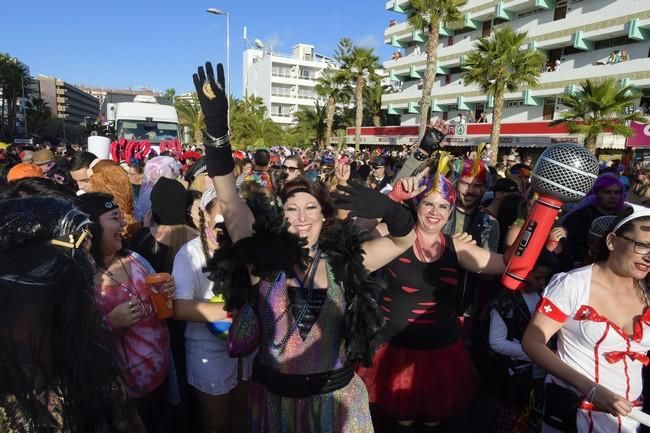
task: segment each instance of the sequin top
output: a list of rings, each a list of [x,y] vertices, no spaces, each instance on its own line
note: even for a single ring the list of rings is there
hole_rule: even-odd
[[[262,331],[261,343],[256,360],[284,374],[309,374],[329,371],[343,367],[345,362],[345,344],[342,336],[344,323],[345,301],[342,287],[336,283],[330,267],[326,265],[328,280],[327,295],[312,326],[305,335],[304,341],[299,330],[300,326],[295,321],[294,309],[291,305],[286,275],[281,274],[271,281],[264,280],[258,285],[259,296],[257,304],[258,317],[261,319]],[[286,344],[280,344],[286,339]]]

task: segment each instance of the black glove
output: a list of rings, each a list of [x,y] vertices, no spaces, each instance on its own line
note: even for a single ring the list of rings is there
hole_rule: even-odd
[[[420,143],[419,148],[425,152],[430,156],[434,151],[440,150],[440,143],[443,141],[447,134],[445,132],[435,128],[429,128],[425,133]]]
[[[336,192],[331,193],[336,206],[341,209],[350,210],[350,216],[355,217],[370,218],[381,218],[384,223],[386,223],[389,233],[393,236],[400,237],[407,235],[412,229],[414,225],[414,221],[412,213],[406,208],[377,191],[373,190],[355,182],[351,182],[348,186],[337,185],[337,189],[348,194]]]
[[[197,74],[193,74],[193,80],[204,117],[208,136],[205,144],[207,173],[211,177],[227,175],[234,170],[234,163],[228,135],[228,101],[225,92],[225,79],[223,66],[220,62],[217,66],[217,81],[215,81],[214,72],[210,62],[206,62],[205,67],[198,67]]]
[[[217,66],[217,82],[215,79],[213,68],[211,62],[206,62],[205,67],[198,67],[197,73],[192,75],[197,94],[205,120],[207,133],[216,138],[222,137],[228,133],[228,99],[225,93],[225,78],[223,65],[220,62]]]

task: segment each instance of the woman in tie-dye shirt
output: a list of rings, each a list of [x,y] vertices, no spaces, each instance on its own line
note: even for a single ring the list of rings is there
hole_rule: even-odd
[[[166,381],[169,363],[169,333],[165,322],[157,317],[154,311],[149,290],[145,283],[145,278],[150,272],[150,265],[138,255],[124,250],[121,233],[125,224],[121,211],[109,194],[99,193],[89,193],[80,198],[82,210],[88,213],[95,224],[92,230],[93,240],[91,252],[97,264],[95,279],[98,306],[108,326],[112,331],[115,348],[127,395],[135,401],[140,415],[149,433],[157,432],[161,411],[164,407],[167,393]],[[173,296],[175,288],[173,278],[163,291]]]

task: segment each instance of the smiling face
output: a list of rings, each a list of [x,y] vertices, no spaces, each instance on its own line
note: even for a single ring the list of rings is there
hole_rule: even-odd
[[[305,192],[298,192],[286,199],[283,207],[285,216],[290,224],[289,228],[289,232],[307,240],[307,247],[315,245],[318,240],[323,224],[324,217],[321,206],[315,197]]]
[[[458,195],[458,200],[457,205],[465,210],[473,210],[480,202],[480,200],[485,192],[486,188],[486,184],[481,181],[476,177],[461,176],[457,181],[456,188]]]
[[[98,221],[102,230],[101,245],[101,252],[104,257],[107,257],[115,254],[122,249],[123,245],[122,233],[126,223],[120,210],[116,208],[99,216]]]
[[[607,240],[607,245],[610,250],[609,257],[607,263],[620,274],[627,277],[631,277],[638,280],[645,279],[650,269],[650,221],[633,221],[630,229],[617,234],[609,234]]]
[[[417,208],[417,228],[425,232],[432,233],[440,232],[448,220],[452,209],[452,205],[437,192],[433,192],[421,200]]]

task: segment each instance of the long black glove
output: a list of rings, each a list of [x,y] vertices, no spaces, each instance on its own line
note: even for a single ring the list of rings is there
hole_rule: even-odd
[[[346,193],[333,192],[332,194],[336,206],[341,209],[349,210],[352,217],[373,218],[381,218],[384,223],[386,223],[389,233],[393,236],[400,237],[407,235],[412,229],[414,225],[414,221],[412,213],[406,208],[377,191],[366,187],[356,182],[353,182],[346,186],[338,185],[337,189]]]
[[[395,179],[412,176],[413,174],[425,159],[429,158],[433,153],[441,148],[440,144],[447,135],[449,127],[444,121],[437,121],[432,127],[428,128],[420,142],[419,146],[414,151],[407,159]]]
[[[207,136],[205,144],[207,170],[210,177],[226,175],[234,170],[234,163],[228,133],[228,100],[225,91],[225,76],[223,66],[220,62],[217,66],[217,80],[216,80],[211,62],[206,62],[205,67],[198,67],[197,73],[193,75],[193,81],[205,120]]]

